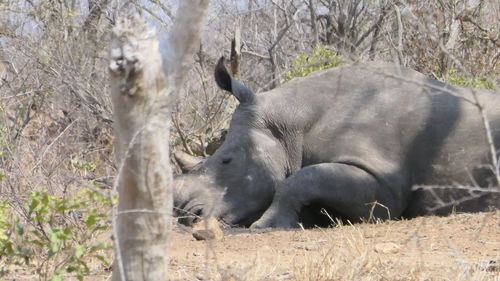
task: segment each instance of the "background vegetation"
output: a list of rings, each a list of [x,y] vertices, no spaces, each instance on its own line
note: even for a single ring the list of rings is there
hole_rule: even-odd
[[[107,83],[107,55],[108,33],[118,15],[139,9],[163,35],[172,21],[176,1],[48,0],[5,0],[0,2],[0,276],[10,274],[19,268],[32,270],[41,280],[60,280],[66,273],[79,278],[102,271],[109,266],[108,227],[108,210],[113,201],[108,192],[116,172],[112,152],[112,112]],[[196,55],[180,101],[173,117],[174,130],[168,143],[176,150],[182,150],[192,155],[207,156],[220,144],[235,104],[233,99],[216,88],[212,76],[214,64],[221,55],[229,56],[230,44],[237,26],[241,29],[242,53],[240,79],[256,92],[270,90],[285,81],[317,70],[358,61],[379,60],[392,61],[415,69],[429,76],[460,86],[496,89],[500,82],[500,3],[495,0],[409,0],[214,0],[202,42]]]

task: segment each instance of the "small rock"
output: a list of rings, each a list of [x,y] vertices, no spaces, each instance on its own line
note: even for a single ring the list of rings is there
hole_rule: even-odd
[[[319,250],[319,247],[316,245],[306,245],[305,248],[307,251],[314,251]]]
[[[500,272],[500,260],[487,260],[485,261],[481,261],[477,263],[478,268],[481,270],[482,270],[490,272]]]
[[[219,240],[223,238],[223,233],[220,227],[218,222],[215,218],[211,217],[202,220],[196,223],[193,227],[193,237],[198,240]]]
[[[304,246],[302,245],[296,244],[291,246],[294,248],[297,249],[304,249]]]
[[[386,243],[380,243],[376,244],[374,248],[375,252],[380,253],[386,254],[389,253],[396,253],[399,251],[400,247],[400,246],[394,243],[388,242]]]
[[[292,246],[296,249],[303,249],[307,251],[314,251],[319,250],[319,247],[316,245],[311,244],[309,245],[301,245],[297,244]]]
[[[215,235],[213,231],[211,230],[199,230],[193,232],[193,237],[197,240],[213,240],[215,239]]]

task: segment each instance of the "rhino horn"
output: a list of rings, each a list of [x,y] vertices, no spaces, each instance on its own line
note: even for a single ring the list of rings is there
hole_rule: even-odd
[[[254,99],[254,93],[244,85],[236,79],[232,78],[225,66],[225,58],[221,57],[218,61],[214,73],[215,79],[218,86],[222,89],[231,92],[237,99],[241,104],[252,103]]]
[[[174,159],[176,160],[180,167],[183,173],[187,173],[198,168],[199,164],[203,163],[203,158],[194,156],[191,155],[182,151],[176,151],[174,154]]]

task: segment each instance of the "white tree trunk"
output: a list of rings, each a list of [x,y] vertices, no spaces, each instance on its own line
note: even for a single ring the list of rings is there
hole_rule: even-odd
[[[168,147],[170,124],[170,111],[187,70],[188,60],[191,59],[199,41],[199,35],[209,1],[205,0],[181,1],[169,40],[172,48],[161,56],[155,32],[138,16],[120,20],[114,29],[110,50],[110,78],[111,92],[114,109],[115,147],[116,159],[119,170],[116,187],[119,195],[119,205],[113,216],[113,229],[115,241],[115,256],[113,280],[166,280],[168,265],[168,242],[171,220],[172,201],[171,172]]]

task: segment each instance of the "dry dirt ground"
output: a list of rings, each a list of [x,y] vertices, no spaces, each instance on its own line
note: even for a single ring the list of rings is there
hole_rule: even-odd
[[[474,214],[459,214],[448,217],[422,217],[410,220],[365,224],[346,225],[325,229],[281,231],[251,232],[247,230],[226,230],[223,238],[218,241],[196,241],[189,232],[178,230],[172,235],[171,267],[170,272],[171,280],[366,280],[500,280],[500,211]]]
[[[465,281],[500,280],[500,211],[474,214],[459,214],[446,217],[420,217],[412,220],[394,221],[339,226],[326,229],[299,230],[285,231],[281,230],[252,232],[240,229],[224,230],[224,236],[221,240],[197,241],[187,228],[178,228],[172,234],[171,263],[168,280],[214,280],[227,281],[250,280],[318,280],[338,281],[351,280],[461,280]],[[43,280],[35,272],[23,269],[3,279],[8,281]],[[83,279],[90,281],[111,280],[111,272],[99,267],[92,267],[92,275]],[[66,275],[63,280],[77,280],[72,276]],[[110,237],[109,233],[104,235],[106,239]]]

